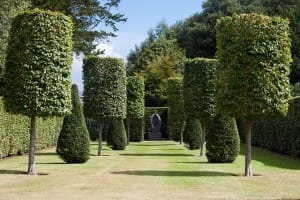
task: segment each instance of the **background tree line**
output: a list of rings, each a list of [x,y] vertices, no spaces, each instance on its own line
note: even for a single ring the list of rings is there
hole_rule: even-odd
[[[290,22],[292,45],[291,53],[292,51],[293,62],[291,67],[290,82],[294,84],[300,81],[300,0],[206,0],[202,6],[202,11],[194,14],[189,17],[170,26],[163,22],[160,22],[157,27],[149,31],[148,36],[139,46],[135,46],[135,49],[130,52],[127,59],[127,68],[129,74],[137,74],[144,77],[146,86],[145,95],[146,106],[166,106],[166,80],[170,77],[182,75],[183,60],[186,58],[194,58],[199,57],[214,58],[216,51],[216,32],[215,27],[217,19],[235,14],[250,13],[254,12],[272,16],[280,16],[284,18],[288,18]]]

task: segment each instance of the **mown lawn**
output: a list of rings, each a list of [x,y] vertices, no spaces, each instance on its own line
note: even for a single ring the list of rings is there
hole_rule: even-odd
[[[36,160],[37,169],[41,176],[28,176],[23,174],[27,167],[27,156],[16,157],[0,160],[0,200],[20,199],[24,200],[49,199],[128,199],[132,200],[155,199],[155,200],[176,199],[300,199],[300,160],[293,160],[281,155],[257,148],[253,148],[253,168],[256,176],[248,178],[242,176],[244,167],[244,156],[240,155],[233,164],[209,164],[205,158],[200,158],[197,151],[190,151],[174,142],[165,141],[153,142],[133,143],[124,151],[113,151],[105,146],[102,157],[94,156],[97,152],[97,144],[91,144],[91,158],[86,164],[65,164],[56,156],[54,147],[37,153]]]

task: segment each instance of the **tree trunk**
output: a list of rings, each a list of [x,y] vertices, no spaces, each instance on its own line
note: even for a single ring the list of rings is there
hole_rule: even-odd
[[[205,154],[205,144],[206,140],[205,142],[206,138],[206,124],[204,123],[201,124],[202,128],[202,136],[200,150],[200,156],[204,156]]]
[[[251,134],[253,123],[252,121],[247,121],[246,124],[246,131],[245,129],[246,135],[246,143],[245,160],[245,171],[244,176],[246,176],[250,177],[254,174],[252,172],[251,155]]]
[[[98,144],[98,156],[101,156],[102,146],[102,124],[100,121],[99,130],[99,136],[98,141],[99,139]]]
[[[130,120],[128,117],[127,122],[127,145],[129,145],[130,141]]]
[[[30,136],[29,154],[28,171],[26,172],[30,175],[35,175],[37,174],[35,168],[35,162],[34,158],[35,152],[35,148],[36,130],[36,116],[31,116]]]
[[[186,121],[184,121],[182,125],[181,131],[180,134],[180,145],[184,144],[183,143],[183,134],[185,129],[186,123]]]

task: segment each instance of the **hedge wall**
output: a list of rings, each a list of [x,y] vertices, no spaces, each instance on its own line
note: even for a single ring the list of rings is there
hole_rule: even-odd
[[[12,155],[20,154],[28,151],[29,139],[29,131],[30,119],[22,115],[13,115],[5,112],[2,99],[0,97],[0,157],[4,157]],[[45,119],[41,118],[38,118],[36,148],[36,149],[40,149],[51,146],[55,145],[62,125],[62,117],[54,117]]]
[[[182,78],[169,78],[167,83],[168,87],[167,86],[168,102],[168,128],[170,136],[170,140],[171,139],[175,141],[180,141],[180,135],[184,121],[184,110],[183,89],[183,83]]]
[[[149,124],[150,116],[155,113],[159,114],[161,118],[162,122],[161,133],[162,131],[162,137],[165,138],[169,138],[168,127],[168,107],[145,107],[145,116],[144,120],[145,124],[145,139],[148,139],[149,128]]]

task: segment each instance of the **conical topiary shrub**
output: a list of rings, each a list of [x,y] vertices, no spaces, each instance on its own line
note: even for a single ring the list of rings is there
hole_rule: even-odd
[[[127,144],[126,130],[125,129],[123,119],[118,118],[114,118],[112,119],[111,119],[108,132],[107,141],[108,145],[114,150],[123,150],[126,148]]]
[[[209,162],[214,163],[229,163],[234,161],[238,155],[240,150],[240,142],[236,123],[235,119],[230,117],[221,115],[215,116],[211,122],[208,131],[206,148],[207,148],[206,156],[207,156]]]
[[[70,163],[82,163],[86,162],[89,158],[89,134],[87,130],[83,113],[82,107],[80,102],[78,89],[76,85],[72,85],[72,104],[73,106],[71,115],[66,116],[64,119],[62,129],[59,136],[57,146],[57,153],[65,162]]]
[[[185,143],[190,147],[188,148],[192,150],[195,149],[199,149],[201,144],[201,134],[202,134],[200,121],[198,119],[188,118],[186,120],[186,124],[185,129],[183,135],[183,139],[184,143]]]

